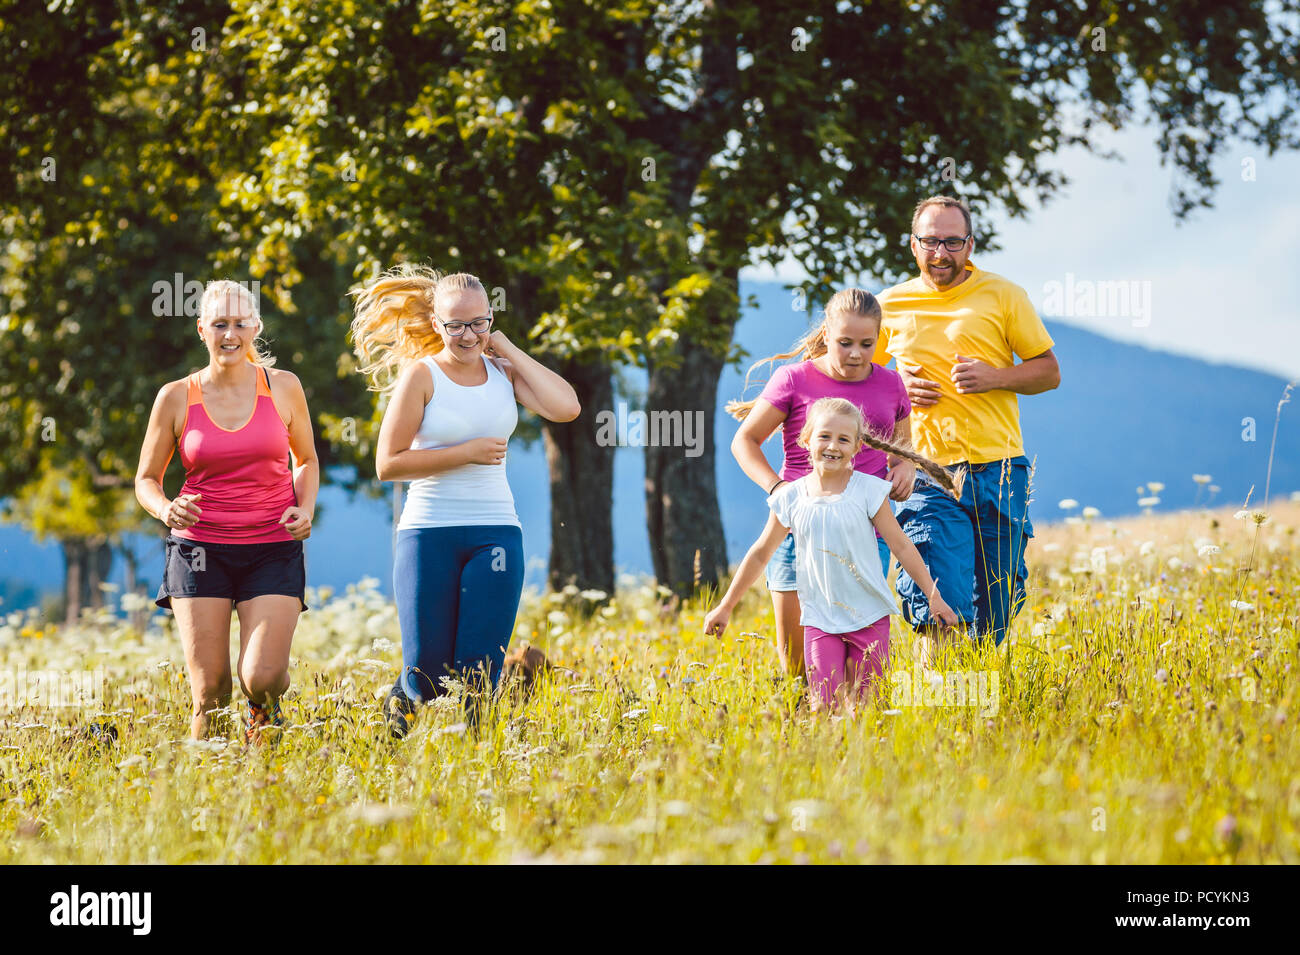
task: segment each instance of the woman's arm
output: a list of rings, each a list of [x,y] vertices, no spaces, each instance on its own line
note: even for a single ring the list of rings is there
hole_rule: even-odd
[[[376,475],[380,481],[409,481],[427,477],[471,463],[489,465],[500,464],[505,457],[507,440],[486,437],[474,439],[450,447],[438,449],[411,450],[410,446],[423,419],[425,407],[433,395],[433,379],[428,367],[421,362],[412,362],[402,373],[384,412],[376,449]]]
[[[871,521],[903,568],[928,596],[931,614],[947,625],[954,626],[960,622],[952,610],[943,599],[916,547],[903,532],[890,508],[882,503]]]
[[[320,478],[318,461],[315,450],[313,430],[304,390],[297,376],[287,371],[272,372],[286,394],[290,410],[289,433],[290,449],[294,459],[293,482],[297,504],[287,509],[279,521],[296,540],[303,540],[310,536]]]
[[[732,453],[744,473],[769,495],[780,477],[768,462],[762,450],[762,444],[786,421],[786,414],[762,398],[756,400],[750,412],[742,422],[730,445]]]
[[[753,544],[742,561],[725,595],[717,607],[707,615],[704,624],[704,632],[720,635],[725,629],[734,608],[743,594],[756,583],[764,568],[789,531],[777,518],[774,513],[769,513],[767,524],[757,541]]]
[[[503,360],[503,370],[511,379],[517,400],[525,407],[551,422],[572,422],[581,412],[581,407],[574,389],[564,378],[534,359],[514,344],[500,331],[494,331],[489,340],[492,353]]]
[[[181,528],[193,525],[199,518],[201,510],[195,502],[199,495],[184,495],[173,501],[168,500],[162,485],[163,479],[174,450],[183,417],[187,390],[185,381],[167,383],[159,392],[152,408],[143,443],[134,484],[136,497],[141,506],[153,517],[174,528]]]

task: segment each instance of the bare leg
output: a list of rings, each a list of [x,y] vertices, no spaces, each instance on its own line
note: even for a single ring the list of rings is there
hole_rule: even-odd
[[[278,699],[289,687],[288,667],[291,642],[301,610],[301,603],[297,597],[282,595],[262,595],[237,604],[240,626],[240,649],[238,670],[241,687],[248,699],[260,705],[266,705]]]
[[[772,591],[771,595],[773,602],[776,627],[776,642],[778,654],[783,673],[789,676],[800,676],[804,674],[804,628],[799,624],[801,609],[797,591]]]
[[[229,705],[232,689],[232,678],[230,662],[230,629],[231,599],[215,597],[172,597],[171,606],[183,644],[192,695],[192,714],[190,734],[193,739],[204,739],[208,735],[211,712]]]

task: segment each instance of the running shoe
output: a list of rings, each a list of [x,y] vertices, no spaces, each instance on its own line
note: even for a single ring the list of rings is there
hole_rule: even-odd
[[[249,713],[246,724],[246,731],[245,735],[246,743],[250,745],[261,742],[263,729],[272,728],[278,730],[284,726],[284,721],[278,699],[265,706],[260,705],[252,701],[248,701]]]
[[[414,705],[399,685],[395,684],[386,698],[383,707],[383,715],[390,734],[395,739],[402,739],[407,736],[414,718],[415,709]]]

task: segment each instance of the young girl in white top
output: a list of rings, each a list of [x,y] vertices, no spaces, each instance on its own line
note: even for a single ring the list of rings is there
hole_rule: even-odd
[[[745,557],[720,604],[704,620],[705,633],[722,634],[741,595],[755,583],[777,547],[790,532],[795,538],[797,587],[805,636],[805,664],[815,707],[831,708],[842,694],[861,700],[872,679],[883,675],[889,652],[889,616],[897,610],[885,579],[872,525],[905,569],[930,594],[932,613],[945,624],[954,627],[959,620],[939,594],[916,548],[904,534],[889,507],[883,506],[892,488],[890,482],[853,470],[854,457],[865,444],[912,460],[951,492],[959,493],[961,479],[915,453],[889,445],[868,433],[859,407],[842,398],[823,398],[812,404],[798,442],[809,451],[813,472],[776,490],[767,500],[771,513],[765,529]]]

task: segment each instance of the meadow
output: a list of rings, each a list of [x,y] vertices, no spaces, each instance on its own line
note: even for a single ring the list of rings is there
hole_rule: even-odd
[[[778,677],[769,601],[761,585],[746,598],[721,641],[702,635],[703,599],[668,611],[661,590],[625,580],[611,601],[588,617],[575,608],[603,594],[528,594],[515,637],[540,646],[559,667],[526,703],[503,705],[471,728],[454,696],[423,709],[408,740],[389,740],[379,708],[401,662],[396,610],[367,580],[340,593],[312,592],[295,641],[286,729],[275,744],[248,748],[237,733],[196,743],[187,739],[189,697],[180,645],[168,614],[155,614],[142,633],[114,614],[87,615],[80,626],[52,628],[28,612],[0,617],[0,663],[13,685],[16,672],[103,672],[96,701],[57,708],[9,698],[0,717],[0,860],[7,863],[776,862],[1297,863],[1300,859],[1300,748],[1295,731],[1300,578],[1296,533],[1300,502],[1274,502],[1268,515],[1207,510],[1042,526],[1029,554],[1030,600],[1002,647],[950,649],[936,663],[942,685],[918,670],[907,628],[895,617],[891,666],[878,698],[851,717],[808,712],[797,683]],[[91,724],[113,724],[118,738],[87,732]]]

